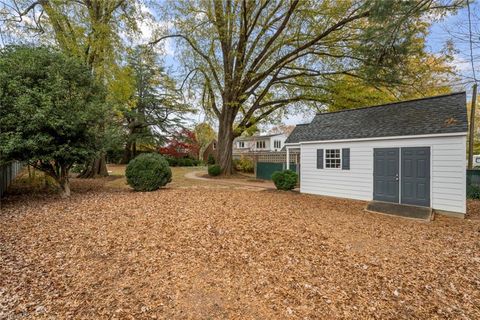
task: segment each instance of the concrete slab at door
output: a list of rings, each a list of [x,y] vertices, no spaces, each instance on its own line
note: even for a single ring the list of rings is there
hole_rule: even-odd
[[[379,201],[399,203],[399,148],[374,148],[374,192],[373,199]]]
[[[410,147],[401,149],[401,160],[402,164],[401,169],[401,203],[420,206],[430,207],[430,147]]]

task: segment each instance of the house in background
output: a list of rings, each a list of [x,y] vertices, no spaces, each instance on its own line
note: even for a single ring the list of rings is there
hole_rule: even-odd
[[[213,139],[210,143],[201,154],[201,160],[205,163],[207,163],[210,156],[211,154],[216,161],[217,159],[217,140]]]
[[[467,125],[466,97],[465,92],[457,93],[357,109],[317,114],[310,124],[297,126],[285,142],[287,153],[287,169],[290,163],[289,156],[292,150],[300,151],[300,191],[306,193],[364,200],[434,208],[437,212],[449,213],[463,217],[466,212],[466,147]]]
[[[254,152],[276,152],[280,151],[284,146],[287,135],[283,133],[275,133],[275,134],[252,136],[250,137],[239,137],[234,140],[233,145],[233,152],[234,154]]]

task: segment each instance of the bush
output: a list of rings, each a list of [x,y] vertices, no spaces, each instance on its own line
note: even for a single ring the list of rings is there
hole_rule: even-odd
[[[240,159],[233,159],[232,161],[232,165],[234,169],[238,171],[240,170],[239,167]]]
[[[213,155],[214,154],[209,154],[207,162],[208,165],[214,165],[216,163],[215,158]]]
[[[220,175],[221,171],[221,169],[219,165],[211,165],[209,166],[208,167],[208,174],[211,176],[216,176]]]
[[[296,187],[297,181],[297,173],[293,171],[289,170],[286,170],[282,171],[277,171],[272,174],[272,179],[277,189],[282,190],[292,190]]]
[[[467,189],[467,198],[470,199],[480,199],[480,187],[473,185],[469,185]]]
[[[135,191],[152,191],[156,190],[170,182],[172,175],[171,170],[166,159],[160,155],[155,153],[146,153],[138,156],[129,162],[127,166],[125,174],[126,174],[127,182]]]
[[[245,157],[242,156],[240,159],[234,160],[234,166],[237,171],[239,171],[247,173],[253,173],[254,171],[254,163],[252,159]]]
[[[177,161],[178,159],[170,157],[166,158],[166,159],[168,162],[169,166],[174,167],[178,165],[178,161]]]
[[[199,160],[190,158],[179,158],[167,157],[166,159],[171,167],[182,166],[188,166],[186,167],[193,166],[197,166],[202,164],[203,163]]]
[[[81,163],[78,163],[73,165],[70,171],[74,173],[79,173],[83,172],[86,168],[86,165]]]

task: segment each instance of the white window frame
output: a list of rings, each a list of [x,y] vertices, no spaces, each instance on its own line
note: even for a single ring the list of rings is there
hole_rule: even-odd
[[[274,149],[281,149],[281,140],[274,140]]]
[[[258,140],[255,145],[256,147],[256,149],[266,149],[266,141],[264,140]],[[260,147],[259,148],[259,143],[262,146]]]
[[[342,165],[343,161],[342,156],[342,148],[330,148],[328,149],[324,149],[323,162],[324,160],[324,169],[331,170],[342,170]],[[339,159],[340,161],[340,166],[337,168],[331,168],[327,167],[327,150],[338,150],[339,152],[339,158],[328,158],[331,159]]]
[[[239,149],[244,148],[245,148],[245,142],[243,141],[238,141],[238,147]]]

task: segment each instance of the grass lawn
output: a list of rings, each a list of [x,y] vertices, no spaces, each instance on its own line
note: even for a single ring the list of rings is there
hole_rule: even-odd
[[[252,191],[183,178],[186,172],[197,168],[175,168],[173,182],[169,187],[150,193],[133,192],[124,186],[120,168],[111,168],[114,178],[72,181],[72,199],[64,199],[40,192],[29,193],[15,192],[3,201],[0,217],[0,318],[91,319],[284,319],[376,318],[381,319],[480,319],[480,221],[439,217],[431,223],[427,223],[364,212],[364,202],[275,191]]]
[[[203,171],[207,172],[207,167],[172,167],[172,183],[167,186],[170,187],[182,187],[186,186],[190,187],[196,185],[205,185],[202,181],[198,181],[185,178],[185,175],[189,172]],[[110,176],[114,178],[106,183],[106,187],[120,188],[124,188],[129,189],[124,175],[126,166],[124,165],[109,165],[108,169]]]

